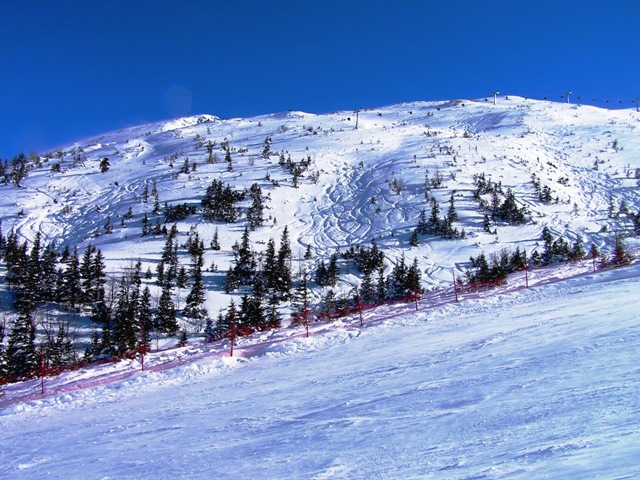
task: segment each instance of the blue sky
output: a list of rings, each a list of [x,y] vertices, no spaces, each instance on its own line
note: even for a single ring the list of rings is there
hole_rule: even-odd
[[[561,101],[562,93],[571,89],[573,99],[617,108],[635,106],[630,101],[640,95],[640,1],[636,0],[477,0],[406,1],[362,0],[236,0],[218,1],[106,0],[0,0],[0,158],[10,158],[22,151],[43,152],[72,141],[124,127],[189,114],[210,113],[224,118],[255,115],[293,109],[317,113],[391,104],[404,101],[486,97],[495,89],[503,93]]]

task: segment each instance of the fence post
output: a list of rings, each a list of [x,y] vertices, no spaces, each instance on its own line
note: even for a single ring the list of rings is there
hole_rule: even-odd
[[[141,360],[141,371],[144,371],[144,356],[146,347],[145,343],[144,330],[144,326],[141,322],[141,334],[140,332],[141,338],[141,344],[140,348]]]
[[[235,342],[236,329],[235,320],[235,308],[231,308],[231,341],[230,352],[230,356],[233,357],[234,346]]]
[[[456,270],[452,269],[453,282],[455,298],[456,303],[458,303],[459,299],[458,301],[457,285],[455,275],[455,271]]]
[[[358,288],[356,285],[356,301],[359,314],[360,324],[361,328],[362,327],[364,326],[363,321],[362,310],[362,306],[360,301],[360,297]]]
[[[44,382],[45,372],[45,367],[44,350],[44,346],[40,346],[40,354],[41,386],[41,395],[44,396],[45,392]]]

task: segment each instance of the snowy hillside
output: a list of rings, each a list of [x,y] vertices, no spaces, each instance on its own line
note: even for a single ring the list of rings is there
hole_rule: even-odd
[[[351,478],[632,478],[639,476],[638,327],[640,267],[637,262],[616,270],[605,263],[616,244],[637,251],[640,217],[640,113],[505,97],[496,100],[421,102],[321,115],[293,112],[226,120],[205,114],[121,130],[5,164],[0,187],[1,227],[0,298],[5,313],[0,402],[0,478],[26,478]],[[490,290],[480,277],[482,253],[500,275]],[[245,327],[230,358],[230,328]],[[61,368],[63,373],[39,377],[44,367]],[[177,323],[173,331],[163,323],[167,311]],[[605,254],[602,260],[586,255],[590,248]],[[503,258],[516,265],[501,273]]]
[[[634,110],[607,110],[591,107],[506,97],[491,101],[418,102],[365,110],[317,115],[295,112],[226,120],[204,115],[131,128],[68,145],[43,157],[42,166],[31,171],[19,188],[11,185],[0,186],[0,211],[4,233],[11,228],[30,241],[41,231],[43,242],[54,241],[57,249],[78,246],[81,254],[89,243],[101,249],[107,260],[107,270],[116,273],[139,257],[143,271],[155,269],[166,238],[159,236],[140,236],[145,213],[152,224],[164,220],[162,213],[152,214],[153,200],[142,198],[156,183],[160,207],[185,203],[198,208],[207,188],[215,178],[236,189],[247,189],[255,182],[266,197],[265,223],[250,234],[251,248],[263,253],[270,238],[279,239],[286,225],[292,242],[294,275],[308,246],[313,260],[303,264],[312,271],[317,262],[355,245],[368,246],[374,238],[386,257],[387,272],[403,252],[409,262],[417,258],[424,287],[450,285],[452,268],[460,275],[469,267],[469,256],[519,247],[530,252],[541,251],[541,231],[546,225],[554,235],[610,249],[612,232],[633,233],[632,217],[638,210],[640,195],[635,176],[640,164],[640,115]],[[218,271],[205,273],[208,312],[213,316],[228,306],[230,297],[221,291],[226,272],[233,262],[232,245],[240,239],[247,222],[243,216],[233,224],[207,222],[199,212],[177,223],[181,242],[194,225],[207,247],[217,228],[222,249],[205,251],[205,268],[214,263]],[[511,189],[519,206],[527,210],[527,222],[514,226],[498,221],[483,229],[483,211],[474,197],[474,178],[483,174],[506,191]],[[448,241],[435,235],[420,235],[418,246],[410,247],[410,238],[424,209],[428,216],[434,199],[444,216],[453,197],[458,218],[452,225],[467,237]],[[341,267],[338,292],[348,292],[360,281],[346,265]],[[278,165],[290,158],[294,165],[310,162],[296,180],[290,167]],[[532,179],[550,195],[546,202],[541,201]],[[100,161],[107,157],[111,168],[100,174]],[[327,289],[313,289],[316,303]],[[225,147],[230,151],[232,165],[225,161]],[[108,221],[114,233],[104,234]],[[246,211],[248,200],[238,205]]]
[[[0,476],[13,479],[140,478],[174,479],[217,478],[373,479],[394,478],[464,479],[475,478],[510,479],[620,479],[640,476],[639,383],[640,268],[633,266],[590,274],[513,293],[491,294],[383,320],[375,319],[394,312],[386,307],[370,314],[363,329],[354,318],[313,330],[309,338],[299,335],[302,329],[286,329],[292,337],[254,343],[244,340],[235,357],[208,355],[167,371],[143,372],[129,364],[132,373],[115,383],[100,385],[97,372],[70,372],[63,381],[80,384],[93,379],[95,386],[18,404],[0,409]]]

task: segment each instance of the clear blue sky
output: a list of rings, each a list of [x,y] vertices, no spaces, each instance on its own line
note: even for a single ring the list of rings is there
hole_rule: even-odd
[[[585,103],[596,102],[610,107],[633,106],[631,100],[640,96],[640,0],[404,0],[281,0],[170,1],[133,0],[0,0],[0,158],[11,158],[21,151],[45,151],[69,142],[127,126],[190,114],[209,113],[225,118],[297,109],[315,113],[391,104],[403,101],[486,97],[496,89],[503,93],[561,101],[562,92],[570,90]]]

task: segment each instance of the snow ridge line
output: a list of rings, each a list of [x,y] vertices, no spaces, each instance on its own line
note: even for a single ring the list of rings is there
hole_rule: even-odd
[[[571,279],[590,276],[593,272],[590,259],[572,264],[572,268],[567,268],[566,264],[553,265],[530,270],[531,274],[538,272],[548,273],[536,282],[534,278],[530,278],[528,287],[523,281],[523,273],[510,275],[511,281],[516,280],[515,284],[500,286],[481,292],[465,293],[459,291],[457,300],[452,286],[439,291],[434,291],[427,297],[420,298],[417,303],[412,300],[408,303],[383,304],[373,307],[370,311],[373,315],[362,319],[362,328],[378,324],[384,321],[468,300],[478,300],[503,294],[517,293],[523,290],[555,284]],[[103,377],[45,389],[44,393],[34,392],[10,398],[2,397],[0,401],[0,408],[72,392],[110,384],[149,372],[161,372],[209,358],[220,358],[229,356],[228,349],[182,356],[178,354],[177,358],[153,365],[146,365],[144,371],[137,369],[107,374]],[[346,324],[340,325],[326,323],[324,327],[310,330],[308,336],[304,331],[287,337],[261,341],[245,345],[235,345],[234,350],[234,358],[251,358],[257,356],[268,346],[284,343],[291,340],[320,335],[341,329],[360,329],[358,313],[347,315],[342,321]],[[381,308],[397,307],[401,310],[395,313],[378,315],[374,312]],[[564,276],[551,274],[566,271],[570,273]],[[428,302],[437,298],[441,301],[435,303]],[[612,268],[596,270],[602,272]],[[38,389],[41,383],[37,380]],[[161,352],[166,352],[171,349],[166,349]]]

